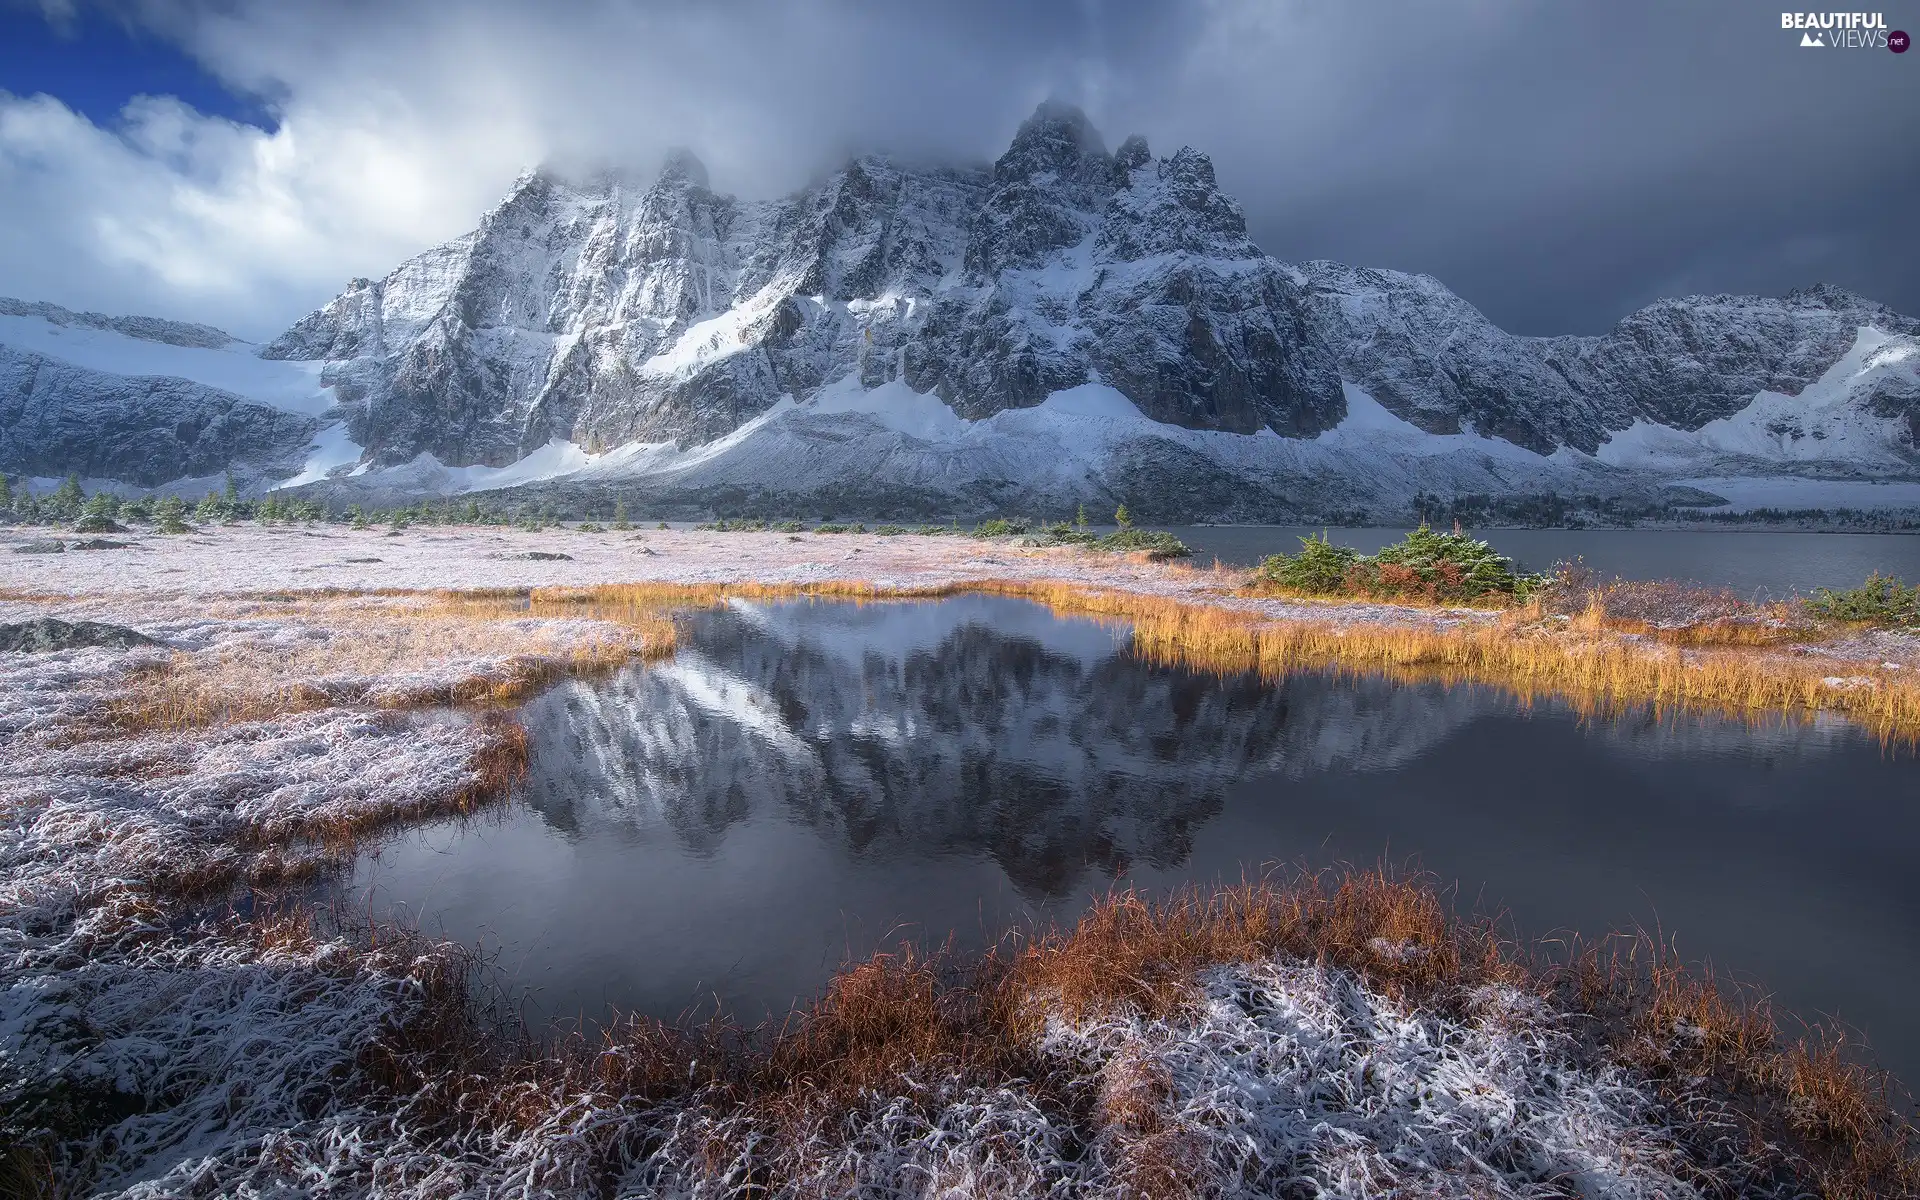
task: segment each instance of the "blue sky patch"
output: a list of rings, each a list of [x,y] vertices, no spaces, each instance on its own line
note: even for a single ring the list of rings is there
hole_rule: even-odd
[[[0,89],[20,96],[48,93],[100,126],[111,126],[128,100],[140,94],[172,95],[203,113],[246,123],[271,131],[278,124],[259,100],[233,93],[179,48],[147,33],[131,31],[116,21],[82,18],[72,30],[58,30],[36,12],[0,5]]]

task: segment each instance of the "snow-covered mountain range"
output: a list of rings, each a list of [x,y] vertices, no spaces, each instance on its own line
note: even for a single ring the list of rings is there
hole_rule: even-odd
[[[1002,511],[1049,515],[1121,500],[1155,520],[1404,515],[1416,494],[1570,494],[1860,507],[1920,505],[1920,322],[1832,286],[1777,297],[1693,297],[1651,304],[1600,336],[1523,337],[1505,333],[1433,278],[1324,262],[1286,264],[1259,251],[1205,156],[1189,147],[1160,159],[1136,136],[1110,152],[1079,110],[1045,104],[990,167],[954,167],[863,156],[786,199],[749,203],[715,191],[696,160],[676,154],[654,179],[526,173],[475,231],[348,289],[263,348],[228,342],[215,330],[0,302],[0,470],[48,477],[72,472],[149,487],[236,466],[248,478],[376,497],[520,487],[563,509],[627,498],[636,509],[884,516]]]

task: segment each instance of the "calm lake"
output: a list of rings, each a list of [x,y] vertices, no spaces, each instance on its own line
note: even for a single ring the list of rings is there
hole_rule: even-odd
[[[1811,533],[1764,530],[1624,530],[1497,529],[1473,531],[1526,570],[1546,571],[1559,561],[1579,557],[1598,572],[1633,579],[1673,578],[1726,587],[1758,598],[1857,585],[1874,571],[1920,581],[1920,536],[1900,534]],[[1300,537],[1321,532],[1321,527],[1239,526],[1190,526],[1171,528],[1194,551],[1195,561],[1204,565],[1216,558],[1231,566],[1252,566],[1271,553],[1297,551]],[[1329,539],[1371,553],[1405,535],[1406,529],[1331,528]]]
[[[1012,928],[1072,919],[1090,897],[1118,884],[1157,889],[1259,873],[1266,864],[1414,863],[1459,886],[1461,907],[1505,908],[1526,935],[1648,926],[1675,938],[1680,950],[1770,988],[1784,1007],[1839,1017],[1869,1035],[1885,1066],[1920,1081],[1920,890],[1912,882],[1920,851],[1920,765],[1843,723],[1750,725],[1710,718],[1583,720],[1553,703],[1526,707],[1494,690],[1297,676],[1274,682],[1150,666],[1129,654],[1126,631],[1000,598],[965,597],[933,604],[745,603],[689,614],[676,658],[548,692],[522,710],[536,746],[532,773],[514,803],[476,820],[427,826],[395,836],[362,861],[342,902],[490,950],[535,1017],[602,1017],[610,1005],[668,1018],[720,1007],[746,1021],[781,1012],[818,990],[840,962],[909,940],[982,947]]]

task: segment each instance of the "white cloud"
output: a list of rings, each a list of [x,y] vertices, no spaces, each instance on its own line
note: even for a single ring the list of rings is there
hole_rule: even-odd
[[[1676,275],[1778,289],[1811,280],[1727,272],[1728,261],[1763,258],[1774,224],[1845,194],[1885,194],[1897,156],[1870,149],[1910,141],[1915,109],[1887,101],[1899,63],[1804,56],[1712,5],[1647,5],[1648,21],[1492,2],[1387,5],[1362,20],[1345,7],[1290,0],[1078,0],[903,4],[872,0],[485,0],[451,5],[402,0],[95,0],[182,48],[237,91],[263,99],[279,124],[271,133],[144,97],[103,128],[47,98],[0,95],[0,291],[77,306],[214,321],[252,338],[270,336],[358,275],[382,275],[403,257],[470,228],[521,169],[542,161],[653,163],[671,145],[691,145],[708,163],[717,186],[755,196],[788,190],[853,150],[895,148],[948,158],[991,158],[1032,104],[1056,89],[1086,104],[1112,140],[1139,130],[1163,153],[1186,141],[1210,151],[1272,250],[1432,270],[1476,300],[1513,284],[1516,307],[1553,329],[1575,297],[1597,312]],[[1804,149],[1834,113],[1865,114],[1849,155],[1816,161]],[[1700,229],[1738,229],[1745,245],[1700,251]],[[1854,256],[1892,280],[1909,277],[1904,258]],[[41,0],[84,32],[98,12]],[[1687,183],[1686,172],[1747,188],[1744,198]],[[1850,216],[1852,240],[1881,238],[1871,219]]]
[[[74,306],[153,313],[219,322],[247,336],[267,337],[355,274],[383,274],[399,258],[460,230],[541,147],[510,123],[492,122],[480,138],[472,128],[432,131],[370,97],[353,104],[289,105],[276,132],[201,114],[170,98],[136,97],[111,129],[102,129],[50,97],[0,95],[0,210],[8,214],[0,240],[5,290]]]
[[[138,97],[105,129],[48,97],[0,95],[0,290],[79,307],[149,312],[221,323],[245,336],[268,337],[359,274],[382,275],[402,257],[468,229],[520,170],[540,162],[657,161],[670,145],[693,145],[726,187],[761,193],[793,187],[853,147],[929,143],[936,153],[991,154],[992,144],[972,136],[988,126],[1001,136],[1044,89],[1039,83],[982,102],[982,80],[960,41],[914,41],[846,5],[765,3],[723,14],[707,5],[637,5],[441,7],[242,3],[213,10],[150,7],[138,12],[237,89],[274,99],[275,132],[201,114],[170,98]]]

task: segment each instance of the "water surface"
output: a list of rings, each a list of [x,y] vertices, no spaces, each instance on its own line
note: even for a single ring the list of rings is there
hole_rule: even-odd
[[[1557,704],[1520,705],[1497,690],[1336,680],[1310,672],[1274,682],[1150,666],[1128,653],[1125,631],[997,597],[914,604],[742,603],[690,615],[675,659],[550,691],[524,709],[536,756],[519,799],[496,815],[399,834],[359,866],[351,902],[493,950],[536,1016],[602,1016],[610,1005],[666,1017],[718,1007],[751,1021],[815,993],[839,963],[910,939],[982,947],[1014,927],[1067,919],[1116,882],[1155,889],[1257,874],[1266,863],[1415,862],[1462,887],[1462,905],[1506,908],[1526,934],[1658,925],[1682,950],[1762,982],[1797,1010],[1836,1015],[1869,1032],[1887,1065],[1920,1079],[1920,1042],[1908,999],[1920,991],[1920,814],[1914,802],[1920,767],[1845,724],[1751,726],[1712,718],[1583,720]]]
[[[1529,571],[1546,571],[1559,561],[1582,557],[1594,570],[1631,579],[1680,579],[1729,588],[1758,597],[1808,593],[1819,587],[1854,587],[1874,571],[1920,581],[1920,536],[1905,534],[1825,533],[1767,530],[1623,530],[1496,529],[1474,531]],[[1321,532],[1321,527],[1245,526],[1192,526],[1172,528],[1204,565],[1216,558],[1231,566],[1252,566],[1271,553],[1297,551],[1300,537]],[[1329,539],[1371,553],[1405,535],[1405,528],[1332,528]]]

